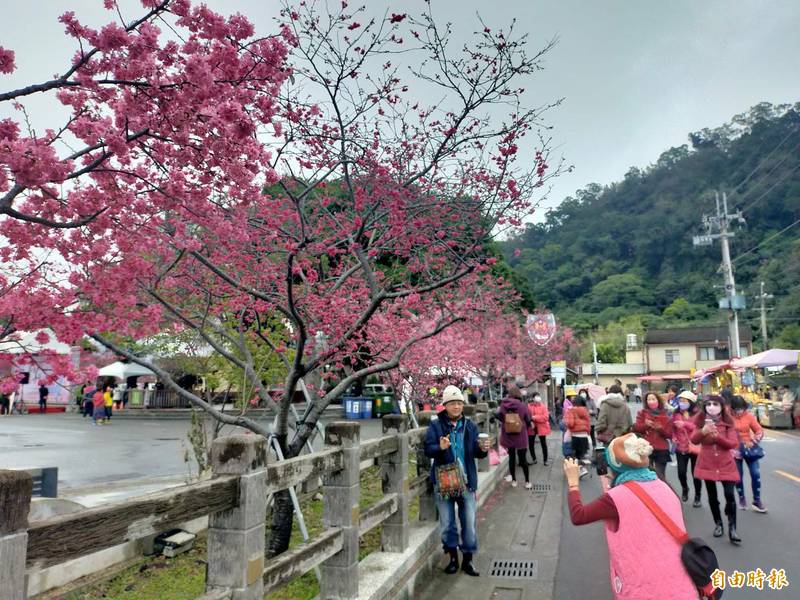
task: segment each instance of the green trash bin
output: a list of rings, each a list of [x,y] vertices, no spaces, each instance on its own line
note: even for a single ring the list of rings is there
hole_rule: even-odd
[[[373,399],[373,416],[378,417],[396,412],[396,401],[394,391],[391,386],[382,384],[368,384],[364,386],[364,395]]]

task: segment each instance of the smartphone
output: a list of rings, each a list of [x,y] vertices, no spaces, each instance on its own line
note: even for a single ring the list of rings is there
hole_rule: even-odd
[[[605,453],[605,447],[600,446],[595,449],[595,459],[596,471],[598,476],[607,475],[608,471],[608,466]]]

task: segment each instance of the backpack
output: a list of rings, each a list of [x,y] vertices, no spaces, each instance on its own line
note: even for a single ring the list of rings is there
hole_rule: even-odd
[[[721,589],[715,588],[711,580],[711,575],[720,567],[717,558],[713,550],[700,538],[689,538],[688,534],[680,529],[677,525],[636,482],[629,481],[624,484],[629,489],[641,500],[654,516],[681,545],[681,560],[686,571],[696,587],[701,599],[706,600],[719,600],[724,593]]]
[[[506,433],[512,434],[521,433],[523,429],[522,421],[518,414],[511,412],[505,414],[503,426]]]

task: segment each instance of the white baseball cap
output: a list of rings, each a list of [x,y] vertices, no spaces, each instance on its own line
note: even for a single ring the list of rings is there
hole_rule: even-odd
[[[464,398],[462,392],[457,386],[453,385],[449,385],[444,389],[442,399],[443,397],[443,404],[453,401],[457,401],[464,402]]]

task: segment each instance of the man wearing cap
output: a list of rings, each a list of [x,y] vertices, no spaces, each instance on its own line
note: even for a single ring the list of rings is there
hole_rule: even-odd
[[[444,553],[449,554],[450,560],[444,571],[449,574],[455,574],[459,568],[458,549],[461,548],[463,559],[460,570],[471,576],[480,576],[472,562],[474,554],[477,550],[476,507],[476,494],[478,479],[475,458],[486,458],[490,443],[488,438],[479,441],[477,426],[463,416],[464,398],[458,387],[451,385],[444,389],[442,397],[444,408],[430,424],[426,434],[424,448],[426,456],[433,459],[431,477],[435,488]],[[439,493],[436,475],[437,467],[458,463],[466,476],[466,487],[461,494],[444,497]],[[461,527],[461,536],[459,544],[458,522],[456,516],[456,506]]]
[[[680,501],[670,487],[658,478],[649,468],[649,457],[653,450],[649,442],[631,433],[613,439],[604,451],[611,478],[609,488],[600,498],[586,505],[582,503],[579,485],[579,464],[573,459],[564,459],[564,470],[569,490],[568,500],[571,520],[576,526],[604,520],[608,547],[611,585],[616,600],[650,598],[697,599],[698,593],[681,560],[681,546],[632,489],[632,485],[651,499],[684,532],[685,528]],[[644,548],[642,540],[647,540]]]

